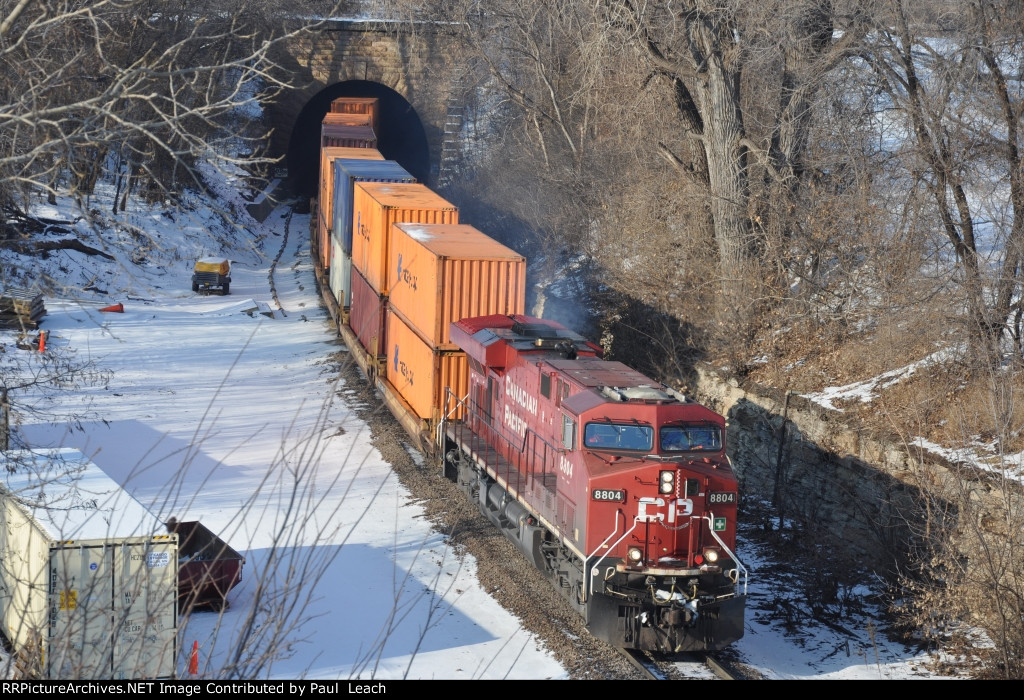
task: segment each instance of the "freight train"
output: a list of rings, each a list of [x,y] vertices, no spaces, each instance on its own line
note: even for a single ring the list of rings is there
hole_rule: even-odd
[[[582,616],[591,634],[618,647],[662,652],[717,651],[742,638],[748,573],[736,554],[738,484],[727,455],[724,417],[619,362],[603,360],[601,348],[558,323],[525,315],[526,259],[458,218],[458,209],[376,151],[377,102],[371,98],[338,98],[323,121],[319,194],[312,208],[311,238],[320,289],[345,343],[395,416],[444,477],[452,479]]]

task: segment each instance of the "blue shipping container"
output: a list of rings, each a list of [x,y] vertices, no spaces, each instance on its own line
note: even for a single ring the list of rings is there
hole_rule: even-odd
[[[332,230],[332,236],[339,242],[344,253],[350,258],[352,253],[353,217],[353,184],[358,181],[408,183],[415,183],[416,179],[396,162],[389,160],[380,161],[356,159],[340,159],[334,160],[334,200]]]

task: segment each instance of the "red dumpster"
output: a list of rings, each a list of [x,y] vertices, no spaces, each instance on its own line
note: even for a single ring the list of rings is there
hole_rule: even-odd
[[[168,531],[179,534],[179,549],[178,587],[179,611],[184,612],[200,606],[220,610],[227,606],[226,594],[241,581],[241,572],[245,558],[198,521],[180,522],[172,517],[166,525]]]

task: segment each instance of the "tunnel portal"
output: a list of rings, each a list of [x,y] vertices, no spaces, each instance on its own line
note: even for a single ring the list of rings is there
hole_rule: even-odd
[[[371,81],[350,80],[328,86],[311,98],[301,110],[293,127],[287,155],[287,167],[291,192],[295,197],[308,198],[316,196],[319,166],[320,126],[324,115],[330,111],[331,101],[339,97],[375,97],[379,100],[380,116],[379,120],[378,149],[385,158],[396,161],[420,182],[427,182],[430,174],[430,161],[429,146],[423,125],[415,110],[404,97],[388,87]]]

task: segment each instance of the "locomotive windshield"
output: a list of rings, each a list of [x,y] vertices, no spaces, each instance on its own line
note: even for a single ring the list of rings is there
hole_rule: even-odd
[[[714,425],[679,425],[675,426],[662,426],[660,433],[660,447],[663,452],[682,451],[715,451],[720,450],[722,446],[721,433],[719,427]]]
[[[605,423],[588,423],[585,428],[584,435],[584,442],[587,447],[595,449],[611,449],[650,452],[653,442],[654,428],[648,425]]]

